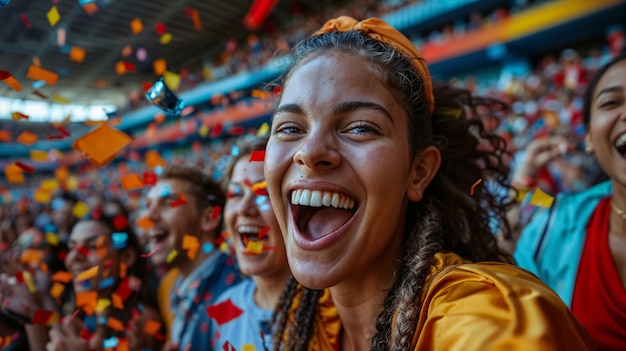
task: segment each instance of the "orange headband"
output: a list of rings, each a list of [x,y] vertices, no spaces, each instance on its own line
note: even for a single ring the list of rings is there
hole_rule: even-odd
[[[392,45],[398,51],[412,59],[413,66],[415,67],[424,84],[427,103],[429,112],[432,114],[434,107],[434,98],[431,77],[428,69],[422,57],[420,52],[410,40],[397,30],[379,18],[370,18],[360,21],[348,16],[342,16],[328,21],[317,31],[312,35],[318,35],[334,31],[345,32],[355,30],[361,30],[367,33],[371,37],[384,43]]]

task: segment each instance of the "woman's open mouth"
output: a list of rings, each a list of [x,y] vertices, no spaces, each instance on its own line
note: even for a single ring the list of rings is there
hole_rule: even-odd
[[[626,133],[624,133],[617,138],[616,139],[614,145],[618,151],[622,156],[622,157],[626,158]]]
[[[356,212],[358,205],[355,199],[347,195],[335,192],[304,189],[297,189],[292,191],[291,196],[291,202],[294,220],[300,234],[306,239],[313,241],[318,240],[336,232],[351,220]]]
[[[249,250],[254,246],[264,245],[267,241],[267,236],[265,236],[270,227],[264,227],[249,225],[241,225],[237,227],[237,233],[240,240],[240,243],[246,253],[257,253],[254,249]]]

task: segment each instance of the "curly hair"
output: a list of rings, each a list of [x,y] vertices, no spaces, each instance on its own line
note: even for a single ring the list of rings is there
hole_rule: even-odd
[[[312,58],[326,54],[341,52],[359,56],[367,60],[372,70],[394,95],[408,115],[408,132],[412,158],[431,144],[441,151],[442,162],[438,172],[425,191],[422,201],[410,203],[406,213],[405,251],[394,285],[388,292],[376,321],[375,333],[370,342],[370,350],[408,350],[421,308],[420,299],[435,254],[444,251],[451,251],[470,261],[512,261],[509,255],[498,248],[494,232],[494,220],[504,237],[511,237],[511,229],[505,213],[514,203],[513,199],[499,195],[491,186],[475,186],[479,180],[487,180],[508,191],[514,191],[507,181],[509,170],[503,157],[506,152],[506,141],[485,129],[481,117],[492,118],[508,111],[508,106],[496,100],[472,96],[470,92],[443,84],[434,85],[435,107],[432,115],[428,112],[423,83],[411,61],[422,58],[405,57],[393,47],[370,37],[362,31],[329,32],[306,39],[295,47],[293,65],[278,79],[277,84],[284,85],[293,71]],[[306,350],[312,335],[311,331],[320,292],[302,287],[292,281],[286,288],[280,299],[273,319],[274,337],[273,350]],[[296,295],[301,297],[291,324],[287,321]]]

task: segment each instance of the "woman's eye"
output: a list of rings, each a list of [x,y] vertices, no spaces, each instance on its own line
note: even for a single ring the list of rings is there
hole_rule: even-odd
[[[299,134],[303,133],[303,130],[299,127],[295,125],[291,124],[284,124],[282,125],[277,127],[274,132],[276,134],[285,134],[290,135],[295,134]]]
[[[615,100],[609,100],[605,101],[600,104],[600,108],[604,108],[611,107],[615,106],[619,104],[619,101]]]
[[[358,124],[349,125],[347,129],[348,134],[349,133],[356,134],[366,134],[373,133],[377,135],[380,134],[378,129],[371,125],[367,123],[356,123]]]

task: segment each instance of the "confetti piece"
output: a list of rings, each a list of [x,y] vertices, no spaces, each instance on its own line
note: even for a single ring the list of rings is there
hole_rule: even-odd
[[[52,316],[54,312],[54,311],[38,309],[36,311],[35,309],[32,319],[32,323],[35,324],[44,325],[48,325],[48,323]]]
[[[172,39],[172,34],[168,33],[164,33],[160,38],[160,42],[162,45],[166,45],[170,43]]]
[[[57,180],[53,178],[49,179],[43,180],[40,182],[40,188],[43,190],[50,191],[54,191],[60,188],[59,184]]]
[[[18,167],[24,171],[28,173],[34,173],[35,171],[35,169],[31,166],[25,164],[19,161],[16,161],[14,164]]]
[[[222,134],[223,128],[224,127],[220,124],[217,124],[213,130],[211,131],[210,136],[211,137],[213,138],[218,137]]]
[[[138,61],[143,62],[147,59],[148,55],[146,49],[142,48],[138,48],[136,52],[136,57]]]
[[[85,281],[90,279],[96,276],[99,270],[99,266],[97,265],[79,273],[74,278],[78,281]]]
[[[84,61],[86,54],[85,50],[81,48],[76,46],[72,46],[69,54],[70,60],[74,62],[81,63]]]
[[[37,90],[33,90],[32,93],[34,95],[44,100],[47,100],[48,98],[48,97]]]
[[[45,190],[41,189],[35,189],[34,192],[33,196],[33,200],[38,203],[45,204],[46,204],[50,203],[52,199],[52,195],[50,191]]]
[[[245,133],[245,129],[241,126],[233,126],[228,129],[227,133],[232,136],[237,135],[241,135]]]
[[[147,230],[153,226],[154,226],[154,223],[147,217],[142,217],[135,222],[135,224],[144,230]]]
[[[114,308],[122,310],[123,308],[124,310],[124,306],[122,298],[116,293],[112,293],[111,297],[112,305]]]
[[[36,293],[37,291],[32,275],[27,271],[23,271],[23,276],[24,282],[31,293]],[[41,259],[43,260],[43,255]],[[41,252],[42,254],[44,253],[42,252]]]
[[[102,124],[101,126],[75,140],[72,146],[75,150],[79,151],[84,157],[97,167],[102,167],[109,163],[122,152],[125,147],[132,141],[132,137],[114,128],[110,127],[106,124]]]
[[[104,311],[105,309],[111,305],[111,301],[110,299],[106,299],[100,298],[102,299],[98,299],[96,306],[96,312],[100,313]]]
[[[170,204],[170,207],[173,208],[186,204],[187,202],[186,198],[184,194],[180,193],[179,195],[179,199],[175,201]]]
[[[71,282],[72,278],[73,277],[71,273],[66,271],[57,271],[52,275],[51,279],[55,282],[63,283],[67,284],[67,283]]]
[[[103,346],[105,349],[109,349],[116,348],[118,345],[119,347],[119,339],[116,337],[109,337],[103,341]],[[122,330],[123,332],[123,327]]]
[[[153,186],[155,185],[157,181],[157,177],[155,173],[153,172],[147,171],[143,173],[143,182],[145,185],[149,185]]]
[[[61,295],[65,289],[65,287],[63,284],[56,282],[54,282],[49,292],[51,296],[56,299],[60,298]]]
[[[42,68],[34,65],[30,65],[26,77],[35,81],[44,80],[48,85],[52,86],[56,84],[58,80],[58,74]]]
[[[133,173],[126,175],[121,178],[120,181],[121,184],[123,189],[126,190],[140,189],[144,187],[143,181],[142,180],[137,173]]]
[[[130,26],[133,33],[133,34],[137,34],[144,30],[143,29],[143,24],[141,20],[142,19],[136,18],[130,22]]]
[[[32,161],[37,162],[47,162],[48,160],[48,153],[47,151],[39,150],[29,150],[30,158]]]
[[[9,132],[7,131],[1,131],[0,129],[0,141],[5,142],[10,142],[11,140],[11,136]]]
[[[46,15],[48,20],[51,27],[53,27],[59,22],[60,18],[60,15],[57,6],[52,6],[52,8],[48,11]]]
[[[176,91],[179,89],[181,81],[181,76],[178,74],[168,71],[166,71],[163,76],[164,83],[168,86],[167,87],[174,91]]]
[[[195,30],[200,31],[202,30],[202,24],[199,16],[199,12],[195,9],[189,9],[188,14],[189,17],[191,17],[194,27]]]
[[[85,216],[89,211],[89,207],[86,203],[78,201],[73,207],[71,211],[72,215],[74,215],[76,218],[81,219],[85,217]]]
[[[258,237],[259,239],[263,239],[269,231],[271,228],[268,226],[264,226],[259,232]]]
[[[203,137],[205,137],[207,136],[209,131],[209,127],[207,125],[203,124],[202,124],[199,129],[198,132],[199,135]]]
[[[13,121],[17,121],[21,119],[29,119],[29,116],[19,112],[15,111],[11,113]]]
[[[8,183],[13,184],[20,184],[24,183],[25,179],[25,178],[21,169],[13,164],[11,164],[5,167],[5,175]]]
[[[154,335],[154,334],[158,333],[161,328],[162,324],[159,322],[151,319],[147,319],[145,323],[143,329],[142,328],[143,333],[150,335]]]
[[[160,154],[155,150],[151,150],[146,153],[145,158],[145,162],[147,167],[150,168],[154,168],[158,166],[164,167],[166,165],[166,161],[165,160],[161,158]]]
[[[236,350],[232,344],[229,343],[231,342],[226,341],[223,345],[222,347],[224,351],[236,351]]]
[[[261,136],[266,135],[269,131],[269,127],[268,123],[264,122],[259,129],[256,134],[257,136]]]
[[[18,92],[22,90],[22,88],[20,84],[11,74],[11,73],[5,70],[0,70],[0,80],[1,80],[11,88],[15,91]]]
[[[263,99],[267,100],[271,98],[271,93],[269,92],[263,91],[256,89],[254,89],[251,93],[251,97],[257,98],[259,99]]]
[[[198,251],[200,247],[199,242],[197,237],[190,235],[184,235],[182,243],[182,248],[186,250],[187,250],[187,255],[190,260],[195,260]]]
[[[67,99],[58,94],[53,94],[52,98],[53,98],[54,101],[59,103],[62,104],[70,104],[70,101]]]
[[[21,21],[27,28],[31,28],[32,27],[32,23],[31,22],[25,14],[20,14],[20,19]]]
[[[44,258],[44,253],[40,250],[30,249],[26,249],[21,253],[20,257],[20,261],[24,263],[30,263],[37,264],[43,260]]]
[[[60,242],[60,240],[57,234],[56,233],[48,232],[44,235],[46,236],[46,241],[49,245],[54,246],[58,246]]]
[[[58,46],[62,47],[61,51],[62,50],[63,51],[66,44],[66,39],[67,33],[66,29],[61,27],[62,28],[58,28],[56,34],[56,42]]]
[[[474,193],[476,186],[478,186],[482,181],[482,179],[480,179],[474,183],[471,187],[470,191],[470,195],[474,195]]]
[[[216,219],[220,216],[221,212],[221,206],[217,205],[214,205],[211,215],[211,219],[215,220]]]
[[[153,62],[153,69],[156,76],[161,76],[166,72],[167,68],[167,61],[164,59],[158,59]]]
[[[208,307],[206,309],[208,316],[216,322],[220,326],[234,319],[239,317],[243,312],[239,307],[232,303],[231,299],[222,302]]]
[[[124,331],[125,328],[123,323],[119,320],[113,317],[110,316],[108,317],[107,326],[110,328],[117,331]]]
[[[552,204],[555,198],[551,196],[542,191],[540,188],[536,188],[529,202],[530,205],[534,206],[547,208],[551,207]]]
[[[82,5],[83,9],[88,15],[92,15],[96,13],[99,9],[99,8],[96,1]]]
[[[263,251],[264,242],[262,241],[249,241],[246,246],[246,253],[249,254],[261,254]]]
[[[167,263],[171,263],[177,256],[178,254],[177,250],[173,249],[168,255],[166,261]]]
[[[36,142],[39,138],[36,134],[31,133],[27,131],[23,131],[17,138],[16,141],[25,145],[30,146]]]
[[[155,32],[159,35],[163,35],[167,33],[167,29],[166,25],[162,22],[159,22],[155,24]]]
[[[214,248],[213,244],[209,242],[205,242],[202,246],[202,249],[203,253],[207,254],[213,251],[214,249]]]

